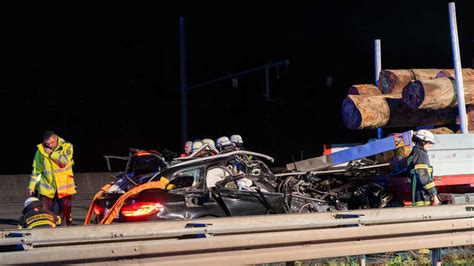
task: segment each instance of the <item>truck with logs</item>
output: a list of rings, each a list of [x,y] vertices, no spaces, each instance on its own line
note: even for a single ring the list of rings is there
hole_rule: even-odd
[[[328,145],[323,156],[287,164],[287,171],[306,172],[311,171],[322,172],[332,169],[347,171],[354,165],[364,165],[366,170],[357,174],[368,177],[373,183],[384,188],[390,195],[390,202],[381,201],[391,206],[407,206],[412,204],[410,184],[406,171],[407,159],[413,146],[412,139],[413,132],[419,128],[427,128],[437,137],[437,143],[428,153],[434,169],[433,178],[443,204],[464,204],[474,202],[474,133],[462,133],[456,129],[460,122],[457,105],[457,89],[453,69],[407,69],[393,70],[387,69],[381,71],[378,86],[371,84],[352,85],[342,105],[342,119],[346,128],[353,130],[383,128],[408,128],[413,129],[402,133],[396,134],[361,145],[346,144]],[[462,69],[467,119],[467,127],[474,132],[474,69]]]

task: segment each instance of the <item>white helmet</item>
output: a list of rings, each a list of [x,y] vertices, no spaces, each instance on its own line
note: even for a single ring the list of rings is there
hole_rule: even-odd
[[[243,144],[243,140],[241,136],[239,135],[233,135],[230,137],[230,141],[235,144]]]
[[[191,153],[193,153],[197,150],[203,146],[203,144],[201,140],[195,140],[192,144]]]
[[[215,142],[211,139],[205,138],[207,139],[203,139],[202,142],[204,144],[210,145],[209,146],[210,148],[215,150],[216,149],[215,144]]]
[[[428,130],[422,129],[420,130],[419,130],[415,133],[415,137],[420,140],[434,144],[436,143],[434,134]]]
[[[26,199],[24,203],[24,208],[25,208],[30,204],[36,202],[39,204],[40,204],[40,200],[38,198],[34,197],[30,197]]]
[[[223,136],[219,138],[216,141],[216,145],[217,149],[221,151],[222,150],[224,146],[232,145],[232,144],[228,137],[227,136]]]

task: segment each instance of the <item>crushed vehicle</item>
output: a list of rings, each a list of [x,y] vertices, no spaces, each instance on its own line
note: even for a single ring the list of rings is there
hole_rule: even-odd
[[[370,160],[364,160],[362,161],[354,161],[343,167],[333,167],[329,169],[318,171],[310,171],[304,172],[290,171],[286,173],[276,174],[280,181],[276,191],[284,193],[284,207],[286,212],[293,213],[325,212],[331,211],[376,208],[383,208],[392,200],[392,194],[386,191],[386,189],[372,180],[372,177],[383,173],[382,168],[375,164],[375,162]]]
[[[407,170],[407,161],[413,147],[413,131],[408,131],[401,133],[394,133],[383,139],[372,140],[365,144],[335,144],[338,150],[330,151],[325,151],[324,155],[286,164],[287,175],[287,181],[282,183],[278,191],[285,193],[286,210],[292,208],[292,212],[299,211],[303,212],[310,211],[329,210],[345,208],[353,209],[357,206],[361,208],[412,206],[412,181]],[[474,134],[436,134],[436,143],[428,152],[433,169],[431,173],[440,199],[443,204],[467,204],[472,202],[474,197],[474,165],[472,161],[474,146]],[[345,165],[336,173],[330,174],[332,169]],[[320,175],[315,178],[310,177],[308,173]],[[330,188],[323,191],[329,185]],[[341,201],[346,204],[340,205]]]
[[[89,208],[85,224],[92,220],[99,224],[108,224],[114,222],[127,222],[176,219],[193,219],[203,217],[214,217],[248,215],[260,215],[274,213],[284,213],[283,194],[275,192],[277,184],[272,181],[276,179],[263,160],[273,162],[273,158],[263,154],[241,150],[228,152],[210,156],[203,155],[202,150],[195,152],[203,157],[178,158],[170,162],[166,162],[158,152],[134,151],[127,159],[127,165],[125,171],[117,175],[117,180],[106,185],[95,196]]]
[[[94,223],[105,224],[116,222],[124,222],[177,219],[193,219],[203,217],[213,217],[268,214],[273,213],[300,213],[385,207],[392,197],[383,187],[372,181],[371,177],[382,174],[383,167],[376,166],[374,161],[367,159],[353,161],[343,167],[333,167],[318,171],[288,171],[284,173],[274,174],[262,160],[273,162],[273,158],[265,155],[248,151],[234,151],[218,154],[203,147],[187,157],[177,158],[167,162],[159,152],[136,150],[132,149],[128,157],[108,156],[127,161],[126,170],[116,175],[117,180],[106,185],[94,198],[86,218],[86,224],[92,219]]]

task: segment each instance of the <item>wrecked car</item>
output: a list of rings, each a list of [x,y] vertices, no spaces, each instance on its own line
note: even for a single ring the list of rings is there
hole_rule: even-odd
[[[117,181],[108,184],[101,189],[94,198],[85,221],[87,225],[92,219],[95,223],[106,224],[114,222],[127,222],[178,219],[193,219],[203,217],[213,217],[251,215],[260,215],[274,213],[284,213],[283,194],[275,191],[277,183],[273,182],[275,178],[263,160],[273,162],[273,158],[266,155],[248,151],[238,150],[211,156],[187,158],[167,163],[163,160],[149,160],[157,162],[136,176],[133,163],[127,163],[127,170],[118,177]],[[156,154],[150,155],[159,158]]]

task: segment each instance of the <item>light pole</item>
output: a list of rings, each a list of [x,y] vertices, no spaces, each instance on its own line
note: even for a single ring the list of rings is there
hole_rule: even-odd
[[[187,99],[186,76],[186,63],[185,30],[185,21],[183,16],[179,16],[179,49],[180,71],[180,76],[179,74],[180,81],[179,85],[180,89],[181,103],[180,102],[181,130],[181,143],[183,144],[187,139],[188,128],[187,105]]]

